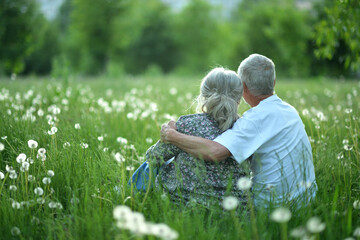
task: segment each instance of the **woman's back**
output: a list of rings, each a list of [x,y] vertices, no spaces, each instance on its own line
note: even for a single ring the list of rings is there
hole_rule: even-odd
[[[147,158],[153,158],[157,156],[163,156],[166,161],[170,156],[175,156],[175,160],[163,168],[157,177],[156,184],[156,188],[164,187],[174,199],[183,199],[186,201],[193,199],[200,203],[205,204],[212,199],[219,200],[223,199],[224,195],[227,191],[232,195],[238,196],[239,198],[243,198],[241,191],[236,188],[236,183],[238,179],[246,174],[242,167],[232,158],[229,158],[224,161],[216,163],[200,160],[172,145],[159,142],[147,151]],[[209,114],[203,113],[199,114],[186,115],[179,118],[176,124],[177,131],[189,135],[205,138],[212,140],[221,134],[218,124]],[[232,186],[229,190],[227,186]]]

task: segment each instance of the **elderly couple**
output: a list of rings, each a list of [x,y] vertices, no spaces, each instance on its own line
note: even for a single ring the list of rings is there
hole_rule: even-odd
[[[268,58],[258,54],[253,54],[241,62],[237,73],[221,68],[216,68],[210,71],[202,81],[198,99],[199,107],[202,113],[182,116],[176,122],[172,121],[162,126],[161,133],[161,141],[150,147],[146,153],[147,164],[158,166],[163,165],[155,181],[156,188],[165,189],[174,201],[186,202],[193,201],[206,205],[213,201],[221,203],[222,199],[229,195],[235,196],[241,201],[246,202],[246,196],[237,186],[238,179],[246,175],[244,163],[250,162],[252,187],[251,191],[255,206],[260,207],[270,204],[280,205],[287,202],[306,203],[314,197],[317,189],[313,164],[311,147],[301,119],[293,107],[280,99],[274,92],[275,80],[275,64]],[[239,118],[237,114],[239,104],[242,98],[252,107]]]

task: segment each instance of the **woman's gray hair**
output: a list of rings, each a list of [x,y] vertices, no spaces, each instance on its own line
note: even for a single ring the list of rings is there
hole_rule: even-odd
[[[265,95],[269,95],[274,93],[274,84],[276,76],[275,70],[275,66],[272,60],[262,55],[256,54],[252,54],[247,58],[242,61],[238,69],[238,74],[241,80],[245,83],[251,94],[255,96]]]
[[[239,104],[242,97],[243,92],[243,88],[242,83],[240,79],[237,74],[233,71],[225,69],[221,67],[217,67],[210,71],[203,79],[200,88],[200,94],[198,97],[198,105],[197,109],[207,113],[211,115],[217,122],[222,132],[232,127],[233,124],[239,117],[237,113]]]

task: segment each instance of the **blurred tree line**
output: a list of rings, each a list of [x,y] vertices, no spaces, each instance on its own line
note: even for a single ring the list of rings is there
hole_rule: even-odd
[[[105,74],[111,76],[118,76],[122,74],[167,73],[188,74],[203,73],[218,64],[236,70],[241,60],[253,53],[259,53],[274,59],[279,76],[300,77],[321,75],[340,76],[350,76],[360,69],[359,17],[360,0],[319,0],[315,1],[293,0],[243,0],[229,13],[224,13],[220,6],[215,6],[204,0],[191,0],[184,8],[177,10],[160,0],[71,0],[64,0],[55,19],[49,20],[42,14],[37,0],[0,0],[0,75],[19,74],[35,74],[61,76],[65,74],[75,74],[90,75]]]

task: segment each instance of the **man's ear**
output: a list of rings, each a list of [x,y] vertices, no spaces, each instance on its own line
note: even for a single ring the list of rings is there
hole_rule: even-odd
[[[245,83],[244,81],[243,84],[243,90],[244,92],[248,92],[248,88]]]

